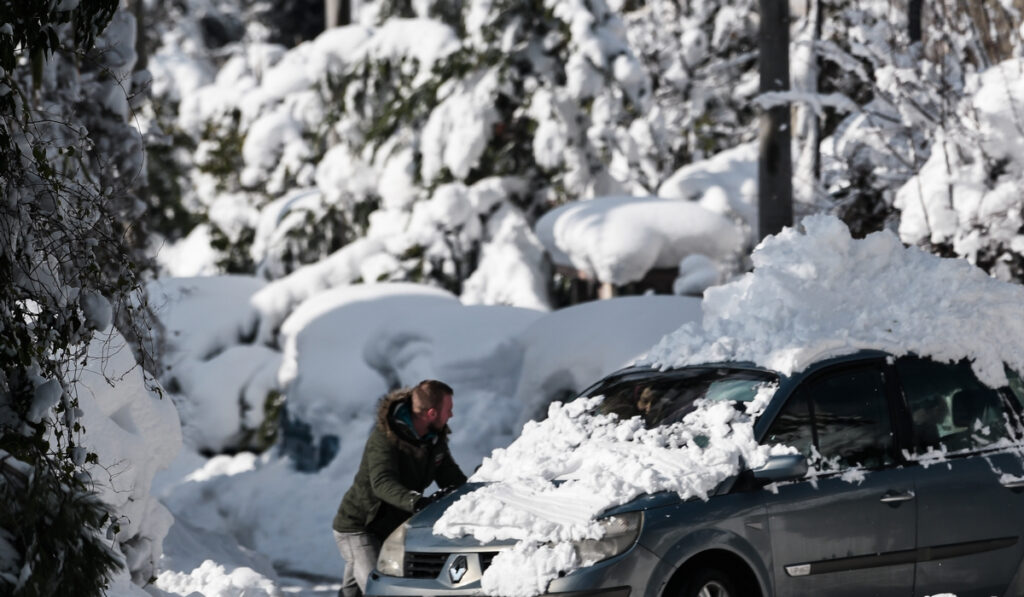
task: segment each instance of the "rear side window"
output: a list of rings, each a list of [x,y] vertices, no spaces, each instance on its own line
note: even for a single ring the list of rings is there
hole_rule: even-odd
[[[968,362],[964,361],[953,364],[936,362],[918,357],[904,357],[896,360],[896,368],[912,417],[915,436],[915,446],[919,453],[943,447],[950,452],[985,449],[1009,436],[1007,407],[999,391],[985,386],[975,376]]]
[[[881,371],[873,366],[829,372],[810,380],[797,390],[774,421],[767,435],[766,443],[793,446],[809,457],[817,468],[825,472],[855,467],[876,468],[892,464],[895,460],[891,420]]]

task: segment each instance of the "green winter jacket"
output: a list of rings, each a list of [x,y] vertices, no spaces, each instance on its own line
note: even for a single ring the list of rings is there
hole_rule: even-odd
[[[346,493],[333,520],[333,529],[339,532],[369,532],[383,540],[410,516],[423,491],[435,480],[441,488],[461,485],[466,481],[466,477],[451,457],[447,443],[448,427],[419,439],[401,415],[411,412],[411,395],[409,390],[399,390],[382,399],[378,408],[378,419],[366,443],[361,462],[352,486]]]

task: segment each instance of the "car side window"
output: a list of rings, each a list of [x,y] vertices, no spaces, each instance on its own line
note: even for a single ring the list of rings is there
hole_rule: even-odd
[[[967,361],[949,364],[911,356],[896,360],[896,368],[913,421],[916,450],[920,453],[943,446],[950,452],[983,449],[1009,436],[1007,410],[999,391],[986,386],[977,379]]]
[[[878,468],[895,462],[895,452],[890,415],[881,371],[873,366],[832,371],[809,380],[794,393],[772,425],[767,436],[769,443],[795,446],[810,458],[814,466],[824,472],[847,469],[853,467]]]

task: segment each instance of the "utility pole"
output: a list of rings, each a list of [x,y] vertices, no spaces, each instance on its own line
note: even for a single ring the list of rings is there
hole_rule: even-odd
[[[911,42],[917,42],[922,40],[922,16],[923,0],[910,0],[908,6],[908,29],[909,37]]]
[[[760,148],[758,170],[759,200],[758,239],[780,232],[783,227],[793,225],[791,137],[790,124],[790,108],[788,102],[767,109],[761,114],[759,142]],[[789,23],[788,0],[760,0],[761,13],[759,43],[760,93],[783,92],[789,90]]]

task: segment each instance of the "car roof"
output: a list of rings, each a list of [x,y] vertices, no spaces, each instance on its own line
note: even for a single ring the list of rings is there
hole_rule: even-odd
[[[648,365],[637,365],[625,367],[604,377],[606,378],[635,375],[639,377],[648,375],[657,376],[665,375],[670,376],[674,373],[681,373],[688,370],[699,369],[719,368],[755,371],[774,374],[780,378],[800,378],[817,369],[845,362],[852,362],[890,357],[895,356],[885,351],[864,349],[842,354],[823,352],[806,367],[790,374],[784,374],[776,370],[747,361],[721,361],[690,364],[678,367],[667,367],[661,368]]]

